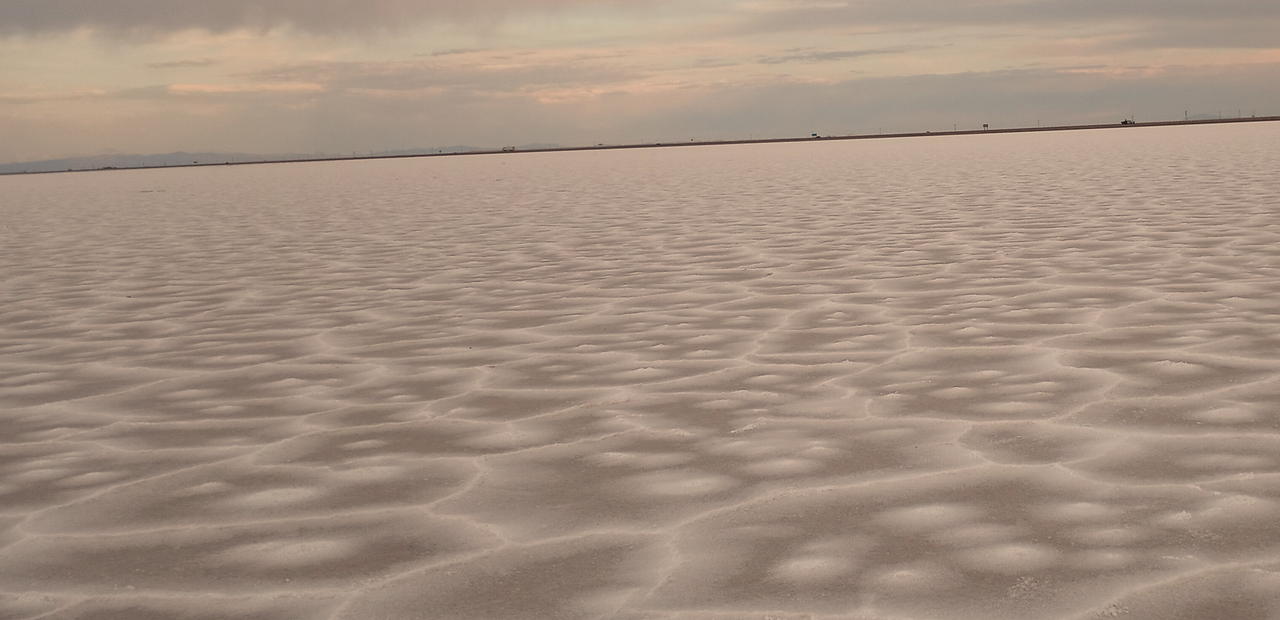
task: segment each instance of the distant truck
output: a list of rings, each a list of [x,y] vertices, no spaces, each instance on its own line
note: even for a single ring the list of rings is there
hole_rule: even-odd
[[[1126,119],[1121,121],[1120,125],[1135,125],[1136,121],[1128,119]]]
[[[514,152],[516,151],[516,147],[512,146],[502,147],[502,152]]]

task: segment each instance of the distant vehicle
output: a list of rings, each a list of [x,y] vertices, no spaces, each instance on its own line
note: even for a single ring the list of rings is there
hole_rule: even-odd
[[[1120,125],[1132,125],[1136,124],[1136,121],[1128,119],[1126,119],[1121,121]]]
[[[502,152],[512,152],[516,151],[516,147],[512,146],[502,147]]]

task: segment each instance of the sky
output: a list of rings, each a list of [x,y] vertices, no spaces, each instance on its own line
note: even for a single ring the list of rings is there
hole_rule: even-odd
[[[0,0],[0,163],[113,153],[213,152],[346,154],[463,145],[493,148],[542,142],[567,146],[862,134],[1001,127],[1182,119],[1187,115],[1280,115],[1280,1],[1267,0]]]

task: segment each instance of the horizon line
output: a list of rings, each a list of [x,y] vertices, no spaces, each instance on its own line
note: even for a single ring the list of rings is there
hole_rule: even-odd
[[[134,170],[315,162],[374,160],[482,155],[506,155],[540,153],[725,145],[796,143],[805,142],[952,136],[1109,129],[1280,121],[1280,116],[1247,117],[1141,122],[1126,120],[1119,123],[1001,128],[989,128],[966,130],[834,135],[812,134],[806,137],[760,138],[679,142],[636,143],[611,145],[599,144],[588,146],[563,146],[523,149],[512,147],[457,152],[299,158],[231,162],[182,164],[178,165],[110,166],[95,168],[37,171],[0,172],[0,176],[122,170]]]

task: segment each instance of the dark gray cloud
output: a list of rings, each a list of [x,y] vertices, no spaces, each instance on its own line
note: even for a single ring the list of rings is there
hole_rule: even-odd
[[[220,63],[219,59],[207,58],[202,59],[196,59],[175,61],[147,63],[146,67],[153,69],[177,69],[203,67],[215,65]]]
[[[1228,21],[1222,20],[1175,23],[1138,32],[1128,41],[1129,45],[1146,48],[1176,48],[1181,47],[1216,48],[1265,49],[1280,48],[1280,19],[1274,18],[1267,19]]]
[[[760,57],[757,62],[761,64],[781,64],[793,62],[803,62],[810,63],[853,59],[865,56],[903,53],[903,50],[893,49],[868,49],[863,50],[812,51],[800,50],[788,50],[784,55]]]
[[[451,49],[449,50],[444,50],[430,53],[418,54],[413,55],[416,57],[432,57],[449,56],[467,54],[482,51],[478,49]]]
[[[753,18],[743,24],[743,31],[801,31],[836,27],[875,28],[924,28],[966,25],[986,25],[1033,28],[1088,24],[1123,25],[1145,37],[1160,38],[1163,33],[1176,32],[1191,46],[1227,47],[1243,40],[1241,47],[1278,46],[1275,34],[1280,23],[1280,3],[1256,0],[863,0],[819,5],[802,1]],[[1271,32],[1269,46],[1258,34]]]
[[[796,2],[794,8],[784,8],[761,18],[780,27],[814,27],[853,24],[943,25],[1016,23],[1045,24],[1127,20],[1155,20],[1242,21],[1280,18],[1280,3],[1250,0],[1003,0],[865,0],[820,5]]]
[[[239,29],[266,30],[289,26],[316,33],[330,34],[390,30],[431,21],[494,23],[512,12],[551,11],[584,6],[640,6],[656,3],[652,0],[0,0],[0,36],[66,31],[84,28],[120,35],[153,35],[189,29],[225,32]]]

